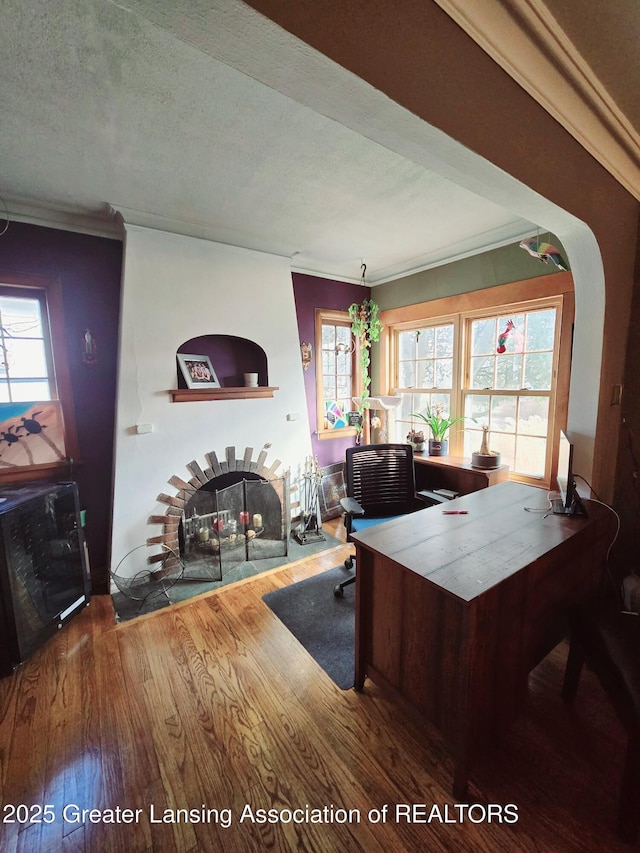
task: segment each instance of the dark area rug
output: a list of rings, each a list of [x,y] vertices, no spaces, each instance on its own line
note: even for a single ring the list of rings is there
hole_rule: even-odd
[[[346,570],[341,566],[266,594],[262,598],[275,614],[341,689],[346,690],[354,686],[355,600],[355,584],[345,587],[343,598],[333,596],[334,585],[348,576]]]
[[[183,577],[164,593],[161,589],[151,594],[143,601],[128,597],[120,591],[113,591],[112,598],[118,622],[128,621],[138,616],[159,610],[201,594],[291,563],[303,558],[313,556],[343,543],[323,531],[324,539],[301,545],[292,537],[289,541],[287,555],[248,562],[241,562],[225,575],[222,580],[194,579],[188,566]]]

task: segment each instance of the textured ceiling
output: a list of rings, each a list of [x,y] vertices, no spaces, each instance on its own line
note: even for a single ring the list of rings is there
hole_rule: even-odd
[[[168,0],[129,0],[124,5],[102,0],[3,0],[0,9],[0,52],[2,72],[0,91],[0,192],[12,211],[46,207],[48,215],[108,228],[115,208],[127,220],[291,257],[293,268],[354,280],[359,276],[361,259],[366,262],[370,283],[517,239],[534,227],[515,213],[464,188],[330,117],[318,106],[331,64],[236,0],[192,0],[187,5]],[[299,66],[282,64],[282,44]],[[553,0],[569,17],[571,3]],[[296,75],[308,77],[296,90]],[[306,97],[313,85],[317,96]]]

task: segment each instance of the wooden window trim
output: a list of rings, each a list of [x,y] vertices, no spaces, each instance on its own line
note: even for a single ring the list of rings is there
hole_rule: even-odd
[[[67,460],[73,460],[74,465],[79,464],[79,446],[75,418],[71,377],[68,363],[62,287],[60,280],[0,270],[0,284],[28,290],[41,290],[45,292],[53,367],[53,385],[62,409]],[[69,461],[0,470],[0,482],[20,482],[58,476],[69,469]]]
[[[323,400],[322,393],[323,383],[322,360],[322,324],[335,324],[351,326],[351,321],[347,311],[315,308],[316,391],[316,433],[319,440],[326,440],[349,437],[355,437],[357,433],[355,427],[347,427],[335,429],[324,429],[324,419],[321,414]],[[357,368],[359,349],[357,340],[352,357],[352,386],[353,396],[360,394],[361,384]]]

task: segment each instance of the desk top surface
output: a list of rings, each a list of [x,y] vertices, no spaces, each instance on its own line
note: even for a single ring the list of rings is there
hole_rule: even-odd
[[[445,591],[468,603],[562,544],[596,521],[614,514],[597,503],[587,502],[588,517],[567,517],[534,510],[548,510],[547,490],[513,482],[506,482],[460,497],[444,506],[436,505],[351,535],[356,544],[389,559],[432,582]],[[452,510],[465,510],[466,514],[443,514]]]

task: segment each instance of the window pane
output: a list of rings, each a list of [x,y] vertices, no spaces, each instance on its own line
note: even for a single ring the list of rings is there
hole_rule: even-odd
[[[478,427],[489,424],[489,410],[490,396],[467,395],[465,402],[465,416],[469,418],[474,418],[478,423]],[[475,427],[469,427],[470,430]]]
[[[435,356],[437,358],[451,358],[453,355],[453,346],[454,332],[453,325],[436,327]]]
[[[496,376],[496,382],[495,387],[499,389],[518,390],[522,387],[522,365],[523,359],[522,355],[511,355],[505,354],[497,357]]]
[[[47,369],[44,344],[43,340],[35,340],[19,339],[5,340],[7,351],[10,379],[32,377],[42,378],[47,376]]]
[[[475,357],[471,358],[471,388],[478,389],[485,389],[493,387],[493,382],[494,358],[491,356],[485,356],[481,357]]]
[[[518,436],[517,443],[517,450],[514,468],[519,473],[534,476],[543,476],[545,469],[546,438],[535,438],[527,436]]]
[[[8,402],[10,401],[8,385],[7,381],[0,381],[0,402]]]
[[[526,346],[527,352],[546,350],[552,350],[554,346],[556,312],[556,308],[528,313],[527,321]]]
[[[415,387],[416,383],[415,374],[415,362],[404,362],[400,364],[399,387],[408,388]]]
[[[351,395],[351,388],[350,377],[338,376],[337,379],[337,388],[336,397],[343,399],[349,399]]]
[[[495,349],[496,331],[496,322],[495,318],[481,318],[483,319],[474,320],[471,325],[471,350],[472,356],[493,353]]]
[[[347,375],[351,375],[351,353],[340,352],[336,354],[335,363],[336,372]]]
[[[334,375],[323,375],[323,395],[324,399],[334,399],[336,395],[336,380]]]
[[[503,432],[516,432],[517,402],[517,397],[491,396],[491,429]]]
[[[450,395],[441,393],[430,395],[431,399],[430,402],[431,408],[438,406],[441,410],[441,414],[446,417],[450,415]]]
[[[434,350],[435,332],[433,327],[410,333],[414,336],[414,341],[417,334],[417,358],[433,358],[434,354]]]
[[[323,373],[333,372],[335,368],[336,357],[334,350],[322,350],[322,367]]]
[[[399,360],[413,359],[415,355],[416,332],[403,331],[398,334]]]
[[[335,326],[335,336],[336,344],[341,344],[347,349],[351,349],[351,333],[350,328],[343,326]]]
[[[501,464],[508,465],[514,471],[516,439],[515,435],[509,435],[497,432],[491,434],[490,450],[501,453]]]
[[[12,338],[21,337],[29,337],[42,338],[44,334],[42,326],[40,304],[38,300],[6,297],[0,297],[0,322]]]
[[[47,400],[51,399],[48,382],[28,380],[11,381],[11,396],[13,401],[22,402]]]
[[[546,436],[548,431],[548,425],[549,399],[546,397],[521,397],[519,402],[518,421],[518,432],[531,436]]]
[[[430,388],[434,387],[434,362],[430,360],[425,362],[418,362],[418,367],[420,379],[420,388]]]
[[[335,349],[335,345],[336,341],[335,336],[335,326],[331,325],[322,324],[322,349]]]
[[[539,352],[525,355],[524,368],[524,387],[531,390],[550,390],[552,381],[552,352]]]
[[[440,388],[452,388],[452,374],[453,362],[451,358],[447,358],[445,359],[438,359],[435,363],[435,387]]]

